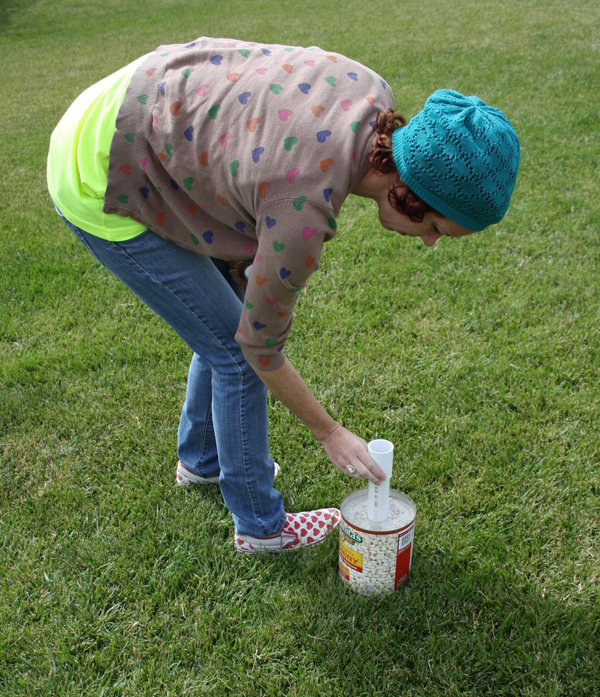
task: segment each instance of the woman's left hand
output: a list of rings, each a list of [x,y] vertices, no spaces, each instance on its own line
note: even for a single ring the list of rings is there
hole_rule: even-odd
[[[258,375],[271,393],[305,423],[315,437],[323,446],[331,462],[345,475],[357,478],[367,478],[378,486],[385,480],[385,474],[370,456],[366,442],[336,422],[325,410],[315,398],[289,360],[285,358],[284,365],[273,371],[258,371]]]
[[[245,274],[247,268],[252,265],[253,261],[244,261],[242,262],[230,262],[229,266],[230,268],[229,272],[231,277],[245,292],[248,284],[248,280]]]

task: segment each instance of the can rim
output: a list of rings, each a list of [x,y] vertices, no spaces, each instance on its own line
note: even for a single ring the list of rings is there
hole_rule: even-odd
[[[415,520],[414,518],[404,527],[391,530],[387,531],[373,531],[360,527],[355,524],[348,521],[342,516],[343,522],[356,530],[365,533],[369,535],[377,535],[382,536],[389,535],[398,535],[402,533],[407,532],[409,528],[414,528]]]
[[[373,535],[386,535],[398,533],[408,528],[415,523],[416,515],[416,505],[407,495],[399,491],[390,489],[390,497],[401,500],[404,504],[408,505],[412,515],[409,521],[405,523],[400,527],[393,528],[385,530],[372,530],[358,525],[350,521],[344,513],[344,509],[347,508],[348,504],[356,499],[367,495],[367,490],[356,491],[345,497],[340,505],[340,510],[341,516],[344,522],[357,530]],[[375,523],[380,526],[383,523]],[[386,524],[388,521],[384,521]]]

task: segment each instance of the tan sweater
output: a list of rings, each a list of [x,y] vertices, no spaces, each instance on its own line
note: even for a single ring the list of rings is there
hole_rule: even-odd
[[[110,154],[104,212],[134,217],[159,235],[202,254],[228,260],[254,260],[237,338],[248,361],[258,370],[274,370],[283,363],[282,348],[290,330],[296,297],[318,265],[323,243],[336,235],[336,217],[345,198],[367,172],[367,159],[373,143],[373,127],[378,111],[395,105],[391,90],[379,76],[353,60],[318,49],[258,44],[202,37],[191,43],[161,46],[136,70],[120,110]]]

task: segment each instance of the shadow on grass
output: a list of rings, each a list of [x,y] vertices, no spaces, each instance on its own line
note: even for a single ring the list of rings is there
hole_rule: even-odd
[[[355,594],[337,578],[337,538],[317,549],[282,558],[262,571],[275,586],[287,588],[288,608],[281,611],[286,620],[286,630],[296,638],[298,652],[310,655],[330,685],[368,685],[375,694],[407,694],[458,695],[591,694],[600,675],[596,660],[600,646],[597,611],[582,599],[547,594],[534,582],[517,580],[517,574],[511,573],[510,560],[494,565],[484,557],[481,564],[464,563],[452,556],[440,555],[428,559],[416,548],[410,582],[398,592],[384,597],[365,597]],[[289,683],[288,690],[297,689],[297,684]]]

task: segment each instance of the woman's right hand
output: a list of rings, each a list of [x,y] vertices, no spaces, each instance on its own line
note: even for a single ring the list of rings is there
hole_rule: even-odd
[[[338,424],[325,438],[320,441],[329,459],[344,475],[356,478],[366,478],[378,486],[385,480],[385,474],[372,458],[369,453],[366,441]]]

